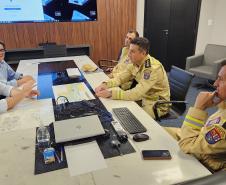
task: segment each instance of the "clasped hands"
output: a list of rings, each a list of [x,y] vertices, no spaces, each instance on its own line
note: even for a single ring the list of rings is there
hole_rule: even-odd
[[[40,94],[38,90],[33,90],[32,88],[34,87],[35,81],[33,80],[29,80],[29,81],[25,83],[21,86],[21,90],[24,92],[25,96],[30,98],[30,97],[34,96],[38,96]]]
[[[106,84],[107,83],[103,83],[100,85],[96,88],[95,87],[95,92],[98,97],[109,98],[111,98],[112,94],[112,92],[106,89],[108,89],[108,88]]]

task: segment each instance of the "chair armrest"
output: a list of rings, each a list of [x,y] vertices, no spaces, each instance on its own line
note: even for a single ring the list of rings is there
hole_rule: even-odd
[[[159,105],[166,104],[179,104],[184,103],[182,104],[186,104],[189,102],[183,101],[165,101],[159,100],[161,101],[158,101],[154,104],[153,109],[153,113],[154,111],[155,118],[157,121],[161,121],[161,119],[158,114],[157,107],[158,109]]]
[[[186,58],[186,70],[190,70],[188,69],[195,67],[202,65],[203,61],[203,59],[204,55],[202,54],[197,55],[191,56]]]
[[[219,71],[221,67],[222,63],[226,61],[226,58],[222,58],[222,59],[217,60],[213,62],[213,67],[214,65],[213,70],[213,74],[215,77],[216,80]]]

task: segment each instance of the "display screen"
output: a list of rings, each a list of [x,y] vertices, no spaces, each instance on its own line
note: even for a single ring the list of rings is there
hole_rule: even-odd
[[[93,21],[97,20],[97,9],[96,0],[0,0],[0,23],[4,23],[29,22],[70,22]]]

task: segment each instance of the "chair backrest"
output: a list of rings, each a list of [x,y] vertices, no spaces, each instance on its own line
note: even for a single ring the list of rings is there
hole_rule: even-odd
[[[185,101],[186,95],[188,91],[191,81],[194,76],[194,74],[179,68],[175,66],[172,66],[169,75],[169,81],[171,96],[171,100],[174,101]],[[186,110],[186,105],[184,104],[174,104],[172,108],[178,112],[178,111],[182,111],[183,112],[185,108]]]
[[[211,44],[207,44],[204,52],[204,59],[203,63],[207,65],[212,65],[214,61],[224,58],[226,58],[226,46]]]
[[[66,45],[54,45],[50,44],[52,45],[45,45],[44,48],[44,57],[48,58],[55,57],[62,57],[67,56],[67,54]]]

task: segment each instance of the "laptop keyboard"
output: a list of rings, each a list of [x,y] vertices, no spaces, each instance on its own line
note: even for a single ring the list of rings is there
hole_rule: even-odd
[[[122,125],[124,129],[128,131],[131,134],[146,132],[147,131],[146,129],[138,119],[131,113],[129,109],[125,107],[120,107],[122,108],[112,108],[113,112],[116,116]]]

